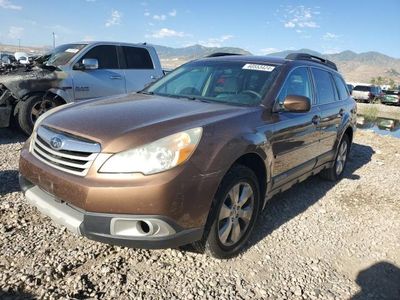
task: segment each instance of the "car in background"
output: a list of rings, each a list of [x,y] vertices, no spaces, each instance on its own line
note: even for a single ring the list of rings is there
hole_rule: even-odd
[[[144,44],[133,44],[109,42],[82,42],[62,45],[35,60],[34,67],[24,68],[19,68],[5,75],[0,76],[0,128],[9,126],[11,117],[15,118],[23,132],[30,136],[35,122],[45,112],[57,106],[72,102],[135,92],[141,90],[148,84],[163,76],[160,61],[154,47]],[[20,52],[18,58],[25,58]]]
[[[350,84],[346,84],[346,85],[348,89],[350,94],[352,94],[353,88],[354,90],[354,85]]]
[[[372,103],[377,100],[381,100],[383,98],[383,94],[382,90],[379,86],[371,85],[356,85],[351,93],[353,98],[357,101],[362,102]]]
[[[25,65],[30,64],[29,55],[27,53],[23,52],[15,52],[14,55],[15,59],[19,62],[18,63]]]
[[[383,96],[381,100],[381,103],[385,104],[400,105],[400,91],[392,90],[388,90],[386,91],[385,91]]]
[[[196,60],[181,66],[139,93],[84,102],[57,108],[42,115],[35,125],[34,132],[21,151],[19,168],[21,188],[28,202],[60,224],[77,234],[102,242],[140,248],[173,248],[190,244],[194,248],[218,258],[227,258],[237,255],[247,243],[261,211],[273,196],[317,173],[332,181],[342,178],[351,147],[356,121],[356,105],[334,63],[318,57],[296,52],[284,58],[257,56],[221,56]]]

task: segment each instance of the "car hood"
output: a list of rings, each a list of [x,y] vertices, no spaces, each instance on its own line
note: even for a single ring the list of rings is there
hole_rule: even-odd
[[[0,76],[0,83],[9,89],[13,94],[19,98],[30,92],[45,91],[51,88],[59,86],[59,82],[67,78],[67,74],[63,71],[56,71],[35,67],[31,69],[25,69],[24,67],[20,67],[8,73]]]
[[[132,95],[87,101],[83,103],[69,106],[45,118],[40,125],[46,126],[100,143],[104,152],[114,153],[151,142],[155,140],[183,130],[203,126],[223,119],[241,114],[249,110],[249,108],[181,99],[135,94]]]

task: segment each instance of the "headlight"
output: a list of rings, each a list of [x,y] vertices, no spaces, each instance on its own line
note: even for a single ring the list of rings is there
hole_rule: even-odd
[[[146,175],[152,174],[168,170],[188,160],[195,150],[200,140],[202,133],[202,128],[199,127],[174,134],[158,140],[149,144],[125,151],[115,154],[108,159],[99,170],[99,172],[106,173],[142,173]]]

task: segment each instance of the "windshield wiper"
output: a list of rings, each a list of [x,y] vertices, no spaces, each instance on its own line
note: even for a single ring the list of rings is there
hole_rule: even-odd
[[[152,92],[141,90],[143,91],[138,91],[137,93],[141,94],[150,95],[154,95],[154,93]]]

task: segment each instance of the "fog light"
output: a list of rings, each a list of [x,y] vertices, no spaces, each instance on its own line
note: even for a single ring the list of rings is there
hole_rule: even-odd
[[[110,231],[111,235],[129,237],[135,238],[136,237],[154,237],[154,238],[167,236],[175,234],[176,232],[169,224],[164,221],[160,219],[154,218],[133,217],[131,218],[112,218],[110,224]]]
[[[114,218],[111,222],[111,226],[110,231],[112,235],[126,236],[137,237],[144,236],[148,236],[152,235],[156,231],[152,223],[141,220],[118,219]]]

